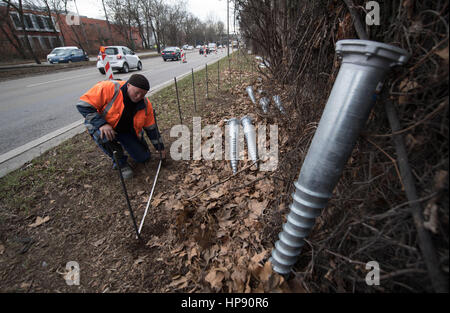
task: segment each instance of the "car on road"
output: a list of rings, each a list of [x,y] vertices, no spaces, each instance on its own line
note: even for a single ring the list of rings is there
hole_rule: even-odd
[[[181,56],[181,52],[180,48],[176,47],[166,47],[161,53],[163,60],[166,61],[169,59],[177,61],[178,60],[180,60]]]
[[[142,70],[143,66],[139,56],[136,55],[134,51],[125,46],[105,46],[105,62],[108,61],[113,71],[114,70],[118,70],[124,73],[128,73],[130,69]],[[97,68],[101,74],[105,74],[104,62],[103,62],[101,53],[100,51],[97,60]]]
[[[47,56],[47,61],[50,62],[50,58],[55,56],[57,52],[62,51],[68,49],[78,49],[78,47],[76,46],[64,46],[62,47],[55,47]]]
[[[52,64],[55,63],[66,63],[77,62],[86,61],[90,60],[86,52],[81,49],[75,48],[70,48],[68,49],[59,49],[55,51],[50,55],[47,56],[47,58],[48,62]]]

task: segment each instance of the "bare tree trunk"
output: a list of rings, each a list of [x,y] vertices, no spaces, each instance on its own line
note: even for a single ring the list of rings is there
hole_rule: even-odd
[[[7,39],[15,49],[21,56],[24,60],[25,59],[27,58],[25,54],[23,53],[23,49],[19,40],[18,43],[18,44],[9,36],[7,31],[4,29],[4,25],[2,23],[0,26],[0,29]],[[18,41],[18,37],[17,39]]]
[[[46,7],[48,17],[49,17],[50,22],[50,26],[53,31],[53,32],[56,36],[58,44],[58,45],[63,46],[63,44],[60,39],[57,31],[52,19],[52,15],[49,3],[48,4],[48,0],[43,0]]]
[[[40,60],[39,59],[36,55],[33,49],[29,40],[28,35],[25,24],[24,17],[23,7],[22,0],[20,0],[18,1],[19,5],[19,8],[15,7],[17,10],[19,14],[21,23],[22,26],[25,39],[25,42],[26,46],[30,53],[32,57],[35,61],[37,64],[41,64]],[[13,7],[15,6],[13,5],[12,5]]]
[[[0,29],[7,39],[15,49],[21,56],[23,59],[27,59],[27,57],[24,51],[22,44],[20,40],[15,33],[15,32],[9,18],[10,7],[9,3],[5,12],[5,15],[0,17]],[[6,32],[6,28],[8,28],[10,32]],[[12,35],[10,37],[9,33]]]
[[[111,24],[110,23],[108,17],[104,0],[102,0],[103,9],[104,9],[105,16],[109,31],[110,35],[110,39],[112,43],[113,46],[114,44],[114,38],[112,34]]]
[[[84,47],[78,35],[78,33],[75,29],[73,25],[70,25],[70,27],[76,38],[77,44],[82,50],[87,51]],[[64,2],[65,7],[64,10],[67,17],[68,14],[67,5],[67,1]]]

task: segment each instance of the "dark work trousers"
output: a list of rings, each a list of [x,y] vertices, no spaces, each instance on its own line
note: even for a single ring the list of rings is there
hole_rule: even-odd
[[[143,163],[150,159],[150,151],[148,146],[143,135],[140,140],[135,133],[117,133],[114,140],[110,141],[104,137],[102,140],[100,137],[100,131],[96,130],[91,136],[96,143],[102,150],[106,154],[112,159],[114,168],[117,167],[114,161],[113,155],[113,151],[117,151],[117,157],[119,164],[120,169],[127,164],[127,156],[124,154],[123,147],[128,153],[136,162]]]

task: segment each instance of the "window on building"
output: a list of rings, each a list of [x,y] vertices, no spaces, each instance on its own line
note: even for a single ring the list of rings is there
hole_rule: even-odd
[[[37,30],[40,28],[38,24],[38,20],[37,22],[38,17],[35,15],[31,15],[30,13],[30,16],[32,23],[33,26],[31,27]]]
[[[31,16],[27,14],[28,15],[24,15],[24,20],[26,29],[34,29],[33,22],[32,24]]]
[[[50,37],[49,39],[51,44],[51,48],[55,48],[58,44],[58,41],[56,37]]]
[[[34,16],[36,17],[36,21],[38,26],[40,30],[45,30],[46,28],[46,27],[43,21],[43,17],[41,16]]]
[[[48,29],[51,29],[51,25],[53,25],[53,24],[52,20],[48,17],[45,17],[46,22],[48,26]]]
[[[42,41],[41,43],[43,48],[46,49],[51,49],[52,47],[50,40],[50,38],[48,37],[44,37],[43,36]]]
[[[10,15],[13,21],[14,25],[16,29],[21,29],[22,27],[19,17],[19,15],[18,14],[14,12],[15,13],[10,13]]]
[[[50,29],[51,29],[49,25],[47,20],[48,18],[44,16],[40,16],[40,19],[43,25],[43,29],[49,30]]]
[[[38,37],[31,37],[32,41],[31,40],[32,44],[32,48],[37,50],[41,50],[42,48]]]

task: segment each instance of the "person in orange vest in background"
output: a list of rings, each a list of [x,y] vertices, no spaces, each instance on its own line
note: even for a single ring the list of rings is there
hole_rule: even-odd
[[[112,160],[114,169],[120,168],[125,179],[133,176],[133,172],[127,161],[127,157],[124,153],[124,148],[137,163],[144,163],[150,159],[151,153],[143,135],[145,131],[156,150],[161,153],[163,160],[166,156],[163,142],[155,120],[154,111],[150,102],[145,96],[150,88],[150,84],[145,76],[138,74],[133,74],[128,81],[115,81],[111,80],[99,82],[81,96],[76,106],[78,110],[85,119],[85,125],[90,135],[103,152],[107,154]],[[113,150],[118,152],[118,164],[114,163]]]

